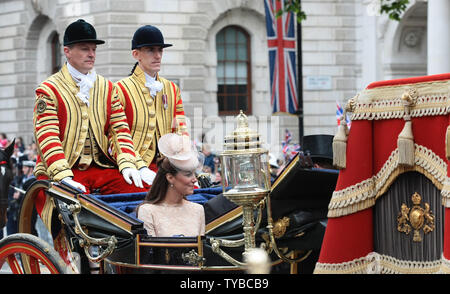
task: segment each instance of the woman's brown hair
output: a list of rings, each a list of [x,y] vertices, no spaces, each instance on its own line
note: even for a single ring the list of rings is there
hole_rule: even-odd
[[[158,170],[155,177],[151,187],[149,191],[148,191],[144,200],[136,209],[136,216],[139,208],[142,204],[148,203],[155,204],[160,202],[164,200],[167,190],[169,186],[169,182],[167,181],[166,174],[172,174],[174,177],[179,171],[173,167],[170,163],[167,157],[161,157],[157,159],[157,164]]]

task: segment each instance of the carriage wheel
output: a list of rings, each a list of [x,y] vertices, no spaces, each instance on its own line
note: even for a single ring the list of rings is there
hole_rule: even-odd
[[[46,203],[40,216],[47,229],[51,234],[53,241],[52,247],[59,255],[59,256],[65,263],[67,270],[72,273],[78,273],[79,270],[73,261],[77,258],[73,254],[70,243],[65,234],[64,230],[61,226],[61,221],[57,215],[58,215],[53,198],[49,198]],[[50,188],[50,181],[38,180],[30,186],[22,202],[20,210],[20,214],[18,228],[18,233],[23,233],[32,234],[32,214],[35,207],[35,199],[39,193],[46,193],[44,192]],[[28,259],[24,259],[23,262],[25,268],[29,270]]]
[[[68,268],[59,255],[50,245],[41,239],[33,235],[29,234],[17,233],[0,240],[0,269],[4,268],[3,267],[6,260],[13,274],[33,274],[48,273],[52,274],[67,273]],[[23,261],[27,259],[27,263]]]

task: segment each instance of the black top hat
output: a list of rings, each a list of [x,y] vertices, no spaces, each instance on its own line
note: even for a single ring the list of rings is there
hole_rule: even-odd
[[[96,31],[93,26],[82,19],[79,19],[68,26],[65,31],[64,36],[64,46],[65,46],[77,43],[86,42],[98,44],[104,44],[105,41],[97,39]]]
[[[314,162],[315,158],[319,159],[323,159],[327,161],[333,161],[333,156],[332,144],[334,135],[309,135],[303,137],[303,144],[302,148],[304,152],[310,152],[310,155]]]
[[[165,44],[163,36],[159,29],[151,25],[146,25],[141,27],[134,33],[132,41],[132,50],[146,46],[160,46],[164,48],[172,46],[172,44]]]

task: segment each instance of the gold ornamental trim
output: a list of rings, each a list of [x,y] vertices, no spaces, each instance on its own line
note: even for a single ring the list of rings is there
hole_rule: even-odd
[[[376,252],[372,252],[367,255],[350,261],[339,263],[317,263],[313,274],[429,274],[444,273],[449,270],[448,261],[443,257],[440,259],[432,261],[418,261],[402,260],[391,256],[380,254]]]
[[[450,206],[450,178],[447,177],[445,181],[441,191],[442,201],[442,205],[447,208],[449,208]]]
[[[325,263],[317,262],[313,273],[316,274],[363,274],[367,273],[367,264],[366,257],[362,257],[355,260],[339,263]]]
[[[440,81],[380,87],[370,89],[366,89],[362,91],[353,99],[351,120],[377,120],[384,119],[403,118],[405,114],[405,110],[401,98],[406,91],[416,93],[414,104],[410,113],[411,117],[417,117],[443,115],[450,113],[450,80]]]
[[[197,236],[197,240],[194,242],[172,243],[168,242],[159,242],[145,241],[141,240],[141,235],[137,235],[136,242],[135,241],[136,254],[135,261],[137,265],[142,265],[140,262],[140,254],[141,247],[154,247],[165,248],[165,259],[168,264],[170,260],[169,248],[196,248],[198,256],[203,257],[203,244],[201,236]]]
[[[206,225],[205,229],[206,233],[208,233],[225,223],[232,221],[238,217],[242,216],[242,210],[243,212],[242,206],[239,206],[218,218],[207,224]]]
[[[421,203],[422,197],[417,192],[412,195],[411,199],[414,205],[411,209],[404,202],[401,206],[401,210],[397,218],[398,225],[397,226],[397,230],[402,233],[409,234],[413,228],[414,233],[413,242],[422,242],[422,237],[419,230],[423,229],[424,235],[434,230],[435,226],[435,217],[430,209],[429,203],[424,203],[424,208],[422,208]]]
[[[443,255],[442,257],[442,263],[440,273],[443,274],[450,274],[450,260],[446,259]]]
[[[431,150],[421,145],[415,144],[415,162],[414,166],[410,167],[399,165],[398,153],[398,149],[394,150],[379,171],[374,176],[341,190],[334,191],[328,207],[328,217],[339,217],[363,210],[373,206],[376,200],[387,191],[390,186],[399,175],[409,171],[416,171],[427,177],[440,190],[447,186],[446,194],[441,193],[443,200],[450,204],[450,185],[444,185],[448,182],[447,173],[447,163],[443,160]]]
[[[101,217],[111,223],[117,226],[127,232],[131,234],[132,234],[132,228],[130,224],[108,212],[102,208],[82,198],[78,198],[78,200],[82,206],[82,207],[91,212]]]
[[[138,245],[141,246],[156,247],[169,248],[180,248],[191,247],[196,248],[200,245],[197,243],[165,243],[151,242],[147,242],[139,240],[139,241]]]
[[[144,264],[136,264],[121,262],[116,261],[106,258],[103,261],[107,264],[109,264],[117,266],[124,268],[139,269],[145,269],[166,270],[187,271],[198,271],[203,270],[203,268],[195,266],[184,266],[174,265]]]
[[[279,174],[275,181],[271,186],[271,191],[273,191],[277,186],[286,176],[294,167],[295,165],[299,160],[299,156],[297,156],[289,162],[288,166],[285,167],[280,175]]]

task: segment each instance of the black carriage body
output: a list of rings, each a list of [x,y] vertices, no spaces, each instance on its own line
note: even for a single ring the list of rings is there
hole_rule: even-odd
[[[100,262],[100,272],[107,273],[236,273],[246,270],[241,266],[234,265],[214,251],[211,244],[213,239],[238,240],[243,239],[242,216],[242,208],[232,203],[220,194],[203,203],[207,219],[205,236],[193,237],[152,237],[147,235],[142,222],[135,217],[133,210],[143,199],[146,193],[107,195],[84,194],[63,184],[44,181],[37,181],[29,190],[26,196],[26,202],[33,201],[37,193],[43,190],[52,199],[53,209],[49,216],[43,218],[44,222],[51,229],[53,237],[63,230],[70,250],[83,256],[85,261],[81,273],[89,272],[86,258],[83,252],[83,239],[79,233],[80,229],[92,238],[105,238],[113,236],[118,240],[113,251]],[[297,155],[275,181],[270,196],[272,203],[272,213],[275,226],[284,220],[289,220],[277,233],[276,242],[281,251],[286,254],[304,254],[309,251],[319,251],[326,225],[326,215],[327,207],[336,183],[338,172],[333,170],[315,169],[304,166]],[[255,242],[258,247],[264,242],[267,249],[271,247],[267,227],[267,214],[263,208]],[[270,256],[272,263],[272,273],[293,273],[291,265],[284,263],[272,249]],[[244,245],[234,247],[222,247],[223,252],[241,263],[243,259]],[[77,228],[69,206],[77,201],[83,207],[77,216],[82,228]],[[26,218],[26,213],[21,213],[21,217]]]

